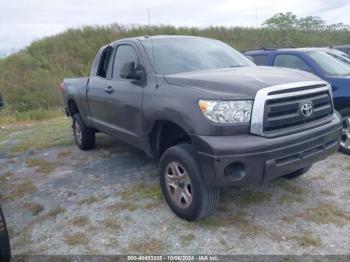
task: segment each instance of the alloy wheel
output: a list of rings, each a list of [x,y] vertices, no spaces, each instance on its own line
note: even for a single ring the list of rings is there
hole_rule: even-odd
[[[74,125],[75,136],[77,141],[79,145],[82,143],[82,133],[81,129],[80,124],[76,121]]]
[[[343,118],[343,125],[341,139],[340,145],[344,148],[349,150],[350,148],[350,116],[347,116]]]
[[[178,208],[185,209],[191,205],[192,201],[192,184],[187,172],[183,166],[177,162],[171,162],[167,167],[165,177],[166,187],[169,194],[173,202]]]

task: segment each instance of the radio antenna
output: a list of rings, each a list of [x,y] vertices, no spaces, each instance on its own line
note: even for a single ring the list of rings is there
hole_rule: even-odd
[[[153,37],[153,28],[151,24],[151,17],[150,8],[147,9],[148,13],[148,21],[151,35],[150,33],[151,46],[152,52],[152,57],[154,69],[154,74],[155,78],[156,88],[158,88],[158,83],[156,74],[157,74],[155,59],[154,48],[153,39],[152,35]]]

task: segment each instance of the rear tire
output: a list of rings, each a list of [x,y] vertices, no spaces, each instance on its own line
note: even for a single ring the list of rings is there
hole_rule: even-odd
[[[312,165],[307,167],[306,167],[298,170],[286,175],[282,176],[282,178],[289,179],[289,180],[297,178],[303,175],[309,171],[311,169]]]
[[[94,129],[88,128],[84,123],[79,113],[75,113],[73,117],[73,130],[76,143],[78,147],[82,150],[87,150],[92,149],[95,145],[95,133]]]
[[[11,252],[9,238],[7,229],[4,217],[2,211],[1,206],[0,208],[0,260],[5,262],[10,261]]]
[[[167,149],[162,156],[160,161],[161,169],[160,183],[163,193],[168,204],[172,211],[179,217],[188,221],[192,221],[202,219],[214,214],[217,208],[219,201],[220,190],[216,187],[209,187],[205,185],[197,158],[197,153],[191,144],[180,144]]]

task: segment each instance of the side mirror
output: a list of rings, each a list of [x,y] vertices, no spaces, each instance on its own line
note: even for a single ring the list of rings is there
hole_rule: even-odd
[[[145,81],[146,79],[146,74],[143,66],[142,65],[138,65],[134,70],[133,79],[141,81]]]
[[[136,68],[135,69],[135,64],[134,62],[130,62],[123,65],[120,72],[120,77],[127,79],[131,79],[143,81],[145,80],[145,72],[143,66],[141,65],[136,66]]]
[[[120,77],[123,78],[130,79],[134,72],[134,66],[135,68],[134,62],[129,62],[131,63],[125,63],[122,67],[120,71]]]

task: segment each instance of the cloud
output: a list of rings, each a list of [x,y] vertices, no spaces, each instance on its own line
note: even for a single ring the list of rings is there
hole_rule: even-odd
[[[43,0],[0,0],[0,52],[9,52],[13,49],[23,48],[33,40],[58,33],[70,27],[78,27],[84,25],[105,25],[113,23],[128,24],[148,24],[147,8],[151,8],[151,19],[153,24],[171,24],[177,26],[207,26],[211,25],[242,26],[255,26],[278,12],[284,12],[291,11],[299,16],[320,16],[329,23],[336,23],[341,22],[350,24],[350,5],[347,0],[335,0],[331,1],[325,0],[308,1],[302,0],[277,1],[267,0],[263,1],[253,0],[238,1],[232,0],[218,0],[214,1],[208,0],[147,0],[143,1],[139,0],[118,1],[114,0],[104,0],[103,2],[95,0],[53,0],[49,1]]]

